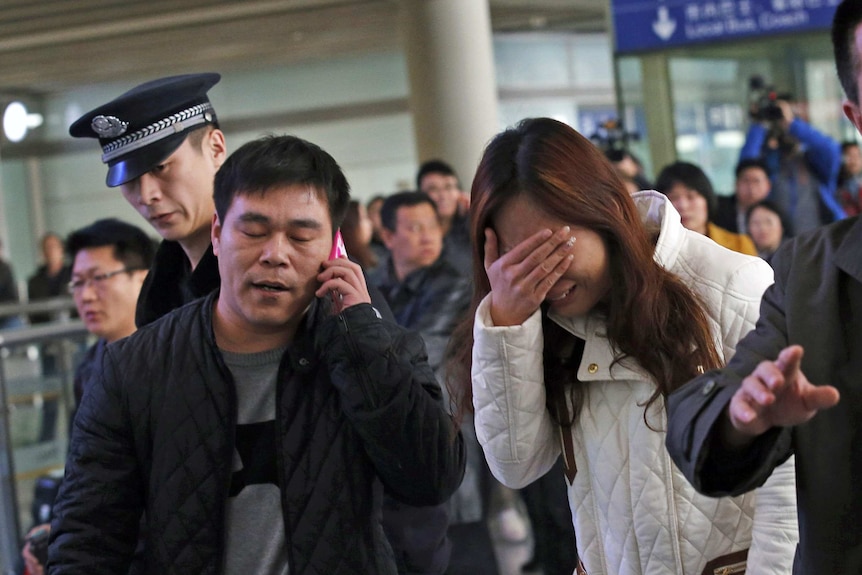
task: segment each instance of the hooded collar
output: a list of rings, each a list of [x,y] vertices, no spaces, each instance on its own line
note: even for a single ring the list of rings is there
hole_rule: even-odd
[[[668,270],[675,264],[684,242],[684,237],[688,232],[681,223],[681,218],[666,195],[653,190],[646,190],[631,195],[641,220],[651,235],[659,233],[654,255],[655,261]],[[594,335],[605,337],[604,329],[605,319],[603,315],[597,312],[591,312],[585,315],[571,318],[560,316],[550,311],[549,317],[565,329],[578,337],[585,338]]]
[[[658,239],[655,249],[654,260],[668,270],[674,266],[683,244],[683,239],[687,231],[681,223],[681,218],[666,195],[653,190],[636,192],[632,197],[641,219],[650,234],[658,232]]]

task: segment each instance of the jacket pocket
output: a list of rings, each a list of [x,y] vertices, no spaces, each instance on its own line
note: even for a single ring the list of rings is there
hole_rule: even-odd
[[[740,551],[724,555],[716,558],[708,562],[702,572],[702,575],[740,575],[746,573],[746,568],[748,548]]]

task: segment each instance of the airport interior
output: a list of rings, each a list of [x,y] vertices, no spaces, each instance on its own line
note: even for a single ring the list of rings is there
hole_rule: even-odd
[[[317,144],[334,156],[348,178],[353,198],[363,203],[376,196],[415,188],[416,169],[425,159],[442,158],[453,165],[467,193],[485,144],[498,132],[524,118],[546,116],[562,121],[605,148],[624,148],[637,156],[650,180],[665,165],[681,159],[702,166],[719,196],[733,194],[734,170],[748,128],[750,103],[773,89],[800,103],[809,123],[841,143],[858,135],[842,113],[843,94],[835,72],[828,27],[836,0],[245,0],[11,0],[0,4],[0,109],[5,110],[0,149],[0,256],[13,270],[20,300],[0,305],[0,379],[0,573],[17,573],[21,544],[39,512],[34,495],[43,479],[62,476],[73,409],[72,379],[77,363],[92,340],[67,294],[31,302],[27,281],[42,265],[41,238],[49,232],[62,237],[102,217],[145,225],[116,188],[105,186],[105,171],[95,139],[69,137],[69,125],[85,112],[149,79],[192,72],[218,72],[222,79],[209,93],[230,152],[246,142],[267,134],[293,134]],[[530,537],[517,542],[495,542],[500,574],[516,574],[531,555]]]

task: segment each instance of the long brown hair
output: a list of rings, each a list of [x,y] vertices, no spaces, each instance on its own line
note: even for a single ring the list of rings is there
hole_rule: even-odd
[[[348,205],[347,211],[340,228],[342,236],[348,255],[354,258],[361,266],[367,270],[375,267],[378,263],[377,258],[370,246],[370,241],[366,241],[361,235],[361,210],[365,208],[357,200],[351,200]]]
[[[473,182],[471,201],[471,236],[473,243],[474,290],[470,314],[453,335],[451,346],[453,357],[448,385],[458,404],[459,416],[472,407],[470,374],[475,310],[491,289],[484,267],[485,229],[492,226],[500,209],[515,197],[523,195],[557,219],[592,230],[601,236],[607,248],[612,286],[607,301],[607,335],[616,352],[615,363],[630,356],[653,377],[658,387],[646,407],[697,375],[699,368],[708,369],[721,365],[702,302],[683,282],[654,261],[654,242],[640,218],[635,205],[613,166],[596,146],[567,125],[548,118],[529,119],[497,135],[486,148]],[[572,426],[584,402],[583,386],[572,386],[568,394],[565,386],[573,381],[578,366],[569,361],[575,337],[548,319],[543,309],[545,384],[549,409],[559,424]],[[555,409],[561,399],[569,406],[564,416]]]

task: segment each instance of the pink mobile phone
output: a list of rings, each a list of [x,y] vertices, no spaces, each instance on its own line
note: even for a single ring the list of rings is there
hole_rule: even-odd
[[[329,260],[336,259],[342,257],[347,257],[347,253],[340,230],[339,228],[336,232],[331,250],[328,258]]]
[[[331,260],[343,257],[346,258],[347,256],[346,248],[339,228],[336,232],[328,259]],[[336,313],[341,312],[341,305],[342,295],[336,291],[330,291],[330,297]]]

